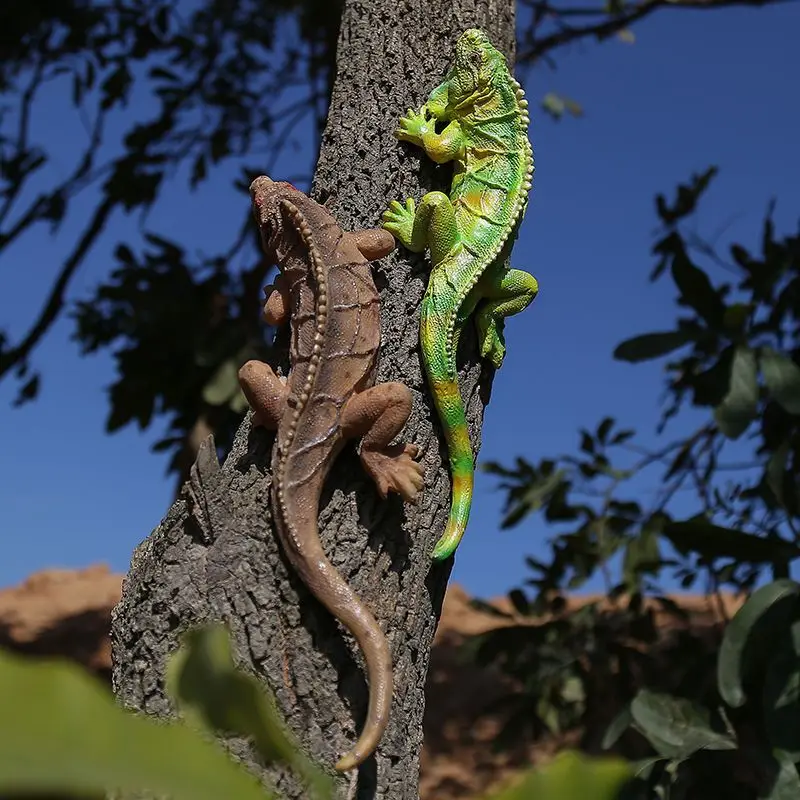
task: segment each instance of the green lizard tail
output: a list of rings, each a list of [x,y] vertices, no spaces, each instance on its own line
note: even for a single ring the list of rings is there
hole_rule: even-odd
[[[451,508],[445,531],[435,546],[432,556],[434,561],[443,561],[453,555],[465,532],[469,518],[472,500],[474,476],[474,467],[472,451],[464,408],[458,385],[456,380],[440,381],[430,377],[436,407],[442,422],[448,449],[452,486]]]
[[[452,356],[453,347],[447,347],[441,335],[442,316],[423,301],[423,311],[421,321],[423,360],[436,408],[441,421],[447,443],[452,484],[451,507],[445,531],[435,546],[432,556],[434,561],[443,561],[453,555],[465,532],[469,518],[472,500],[474,477],[474,461],[463,401],[460,392]]]

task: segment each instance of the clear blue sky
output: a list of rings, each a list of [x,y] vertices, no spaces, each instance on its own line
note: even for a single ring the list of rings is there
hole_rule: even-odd
[[[507,325],[509,355],[497,377],[486,419],[481,459],[509,460],[520,452],[532,460],[575,450],[577,429],[610,414],[651,433],[661,384],[661,365],[630,366],[611,361],[613,346],[630,335],[669,326],[675,313],[668,282],[649,285],[655,192],[671,193],[677,183],[714,162],[722,171],[701,208],[698,228],[709,235],[728,225],[720,240],[755,246],[768,199],[777,197],[777,231],[795,230],[800,213],[800,106],[798,102],[800,4],[755,10],[667,11],[635,28],[636,43],[590,43],[560,58],[557,72],[539,69],[525,83],[532,103],[536,169],[534,192],[512,261],[538,276],[542,292],[533,307]],[[39,401],[12,410],[12,385],[0,385],[0,421],[5,454],[0,461],[0,587],[47,566],[79,567],[100,561],[125,572],[133,548],[157,525],[170,503],[174,480],[165,476],[166,458],[148,451],[161,432],[159,425],[144,433],[130,427],[110,437],[103,432],[107,409],[105,389],[113,380],[113,362],[108,355],[82,359],[68,338],[73,325],[64,318],[50,333],[34,359],[45,375]],[[479,474],[472,520],[456,559],[453,578],[483,597],[503,593],[526,576],[523,555],[544,555],[549,529],[534,518],[511,532],[498,532],[501,498],[488,477]],[[241,198],[229,188],[230,174],[219,175],[195,196],[185,194],[180,178],[175,180],[147,224],[199,249],[222,249],[241,218]],[[81,227],[75,207],[58,238],[28,238],[5,255],[0,271],[0,321],[15,341],[38,306],[62,251]],[[36,124],[58,131],[53,169],[59,174],[71,168],[70,154],[85,133],[68,113],[69,93],[54,90],[37,110]],[[135,239],[137,219],[116,218],[69,293],[72,299],[85,297],[110,269],[113,244],[121,238]],[[533,105],[548,89],[561,92],[583,103],[585,118],[554,123]],[[130,113],[145,115],[145,104],[134,102]],[[79,206],[89,212],[91,196]]]

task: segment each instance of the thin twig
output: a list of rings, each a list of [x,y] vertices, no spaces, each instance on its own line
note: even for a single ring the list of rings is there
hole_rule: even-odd
[[[517,57],[517,62],[534,62],[553,49],[584,39],[593,37],[599,39],[607,38],[625,29],[661,8],[682,8],[704,10],[733,6],[760,6],[782,2],[793,2],[793,0],[648,0],[647,2],[627,7],[622,13],[610,16],[602,22],[578,27],[567,27],[531,43],[527,49],[521,51]],[[554,16],[567,16],[557,9],[547,6]]]
[[[43,80],[43,64],[39,61],[34,70],[30,82],[21,96],[18,128],[15,146],[16,154],[18,158],[27,148],[31,109],[38,88]],[[21,191],[26,175],[11,184],[5,198],[4,202],[0,211],[0,227],[11,210],[15,200]]]

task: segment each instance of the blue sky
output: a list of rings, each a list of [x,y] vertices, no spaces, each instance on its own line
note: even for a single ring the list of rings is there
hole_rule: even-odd
[[[669,327],[675,315],[669,283],[648,284],[656,192],[671,194],[677,183],[715,163],[721,170],[698,215],[698,231],[755,247],[768,199],[778,198],[775,220],[779,234],[795,230],[800,213],[799,105],[795,102],[800,64],[796,33],[800,28],[800,4],[754,10],[667,11],[635,28],[636,42],[588,43],[559,58],[557,71],[540,68],[524,80],[532,105],[536,173],[533,194],[512,262],[536,274],[542,290],[533,307],[507,324],[508,357],[497,377],[487,413],[480,459],[508,461],[520,453],[533,460],[575,450],[578,427],[595,425],[607,413],[652,434],[661,383],[661,364],[629,366],[610,359],[615,343],[634,334]],[[0,462],[0,587],[16,582],[44,567],[81,567],[98,561],[125,572],[133,548],[157,525],[170,503],[174,480],[165,475],[166,458],[148,451],[163,429],[159,424],[144,433],[130,427],[112,436],[105,435],[106,388],[113,380],[113,363],[108,354],[82,359],[69,339],[73,324],[64,318],[49,334],[34,359],[45,375],[40,399],[17,410],[10,407],[13,385],[0,383],[0,425],[5,453]],[[498,531],[502,499],[490,478],[479,474],[471,524],[457,555],[453,579],[482,597],[503,593],[526,577],[523,556],[545,556],[549,529],[534,518],[508,533]],[[7,252],[0,269],[0,322],[16,340],[41,300],[61,252],[81,228],[80,213],[92,210],[91,195],[77,203],[58,237],[29,237]],[[229,189],[231,174],[220,174],[193,196],[176,179],[147,224],[199,249],[220,250],[240,220],[242,196]],[[36,110],[38,125],[58,132],[52,169],[61,174],[71,167],[70,154],[86,134],[69,112],[69,94],[55,89]],[[109,271],[115,242],[136,237],[137,219],[117,217],[70,290],[70,299],[84,298]],[[534,102],[550,89],[575,98],[585,107],[585,117],[555,123],[535,108]],[[284,172],[296,174],[304,152],[290,156]],[[133,103],[131,114],[146,114],[145,102]]]

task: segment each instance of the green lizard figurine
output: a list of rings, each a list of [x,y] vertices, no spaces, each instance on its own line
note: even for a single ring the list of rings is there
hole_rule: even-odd
[[[430,158],[438,163],[455,162],[450,197],[440,192],[428,192],[417,210],[411,197],[403,205],[393,200],[383,216],[383,226],[412,252],[431,251],[432,272],[422,304],[420,334],[424,366],[445,432],[453,486],[450,512],[446,530],[433,551],[433,560],[442,562],[454,553],[465,531],[470,513],[474,475],[474,462],[464,407],[457,380],[456,357],[459,336],[474,312],[481,354],[499,369],[505,356],[504,319],[525,309],[538,293],[537,280],[526,272],[509,268],[509,258],[527,202],[534,169],[532,148],[527,135],[529,116],[523,89],[513,77],[503,56],[480,30],[469,29],[458,38],[453,66],[445,81],[433,91],[419,112],[410,111],[400,121],[396,137],[423,147]],[[437,134],[437,124],[445,127]]]

